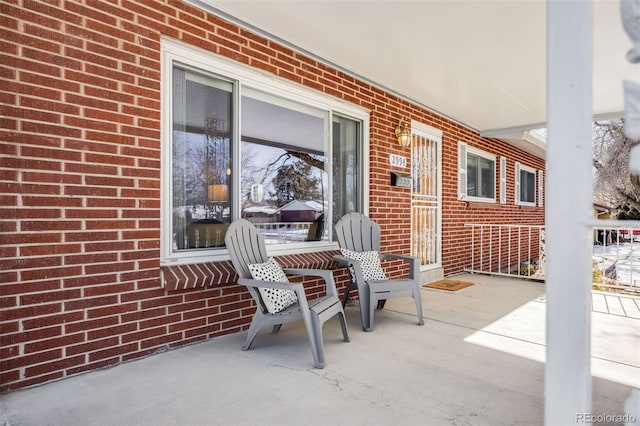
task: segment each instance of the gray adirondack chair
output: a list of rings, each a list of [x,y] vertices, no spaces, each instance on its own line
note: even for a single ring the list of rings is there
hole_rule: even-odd
[[[249,292],[256,302],[257,307],[248,331],[247,340],[242,350],[249,350],[258,332],[265,326],[273,326],[272,334],[276,334],[283,324],[303,320],[311,347],[315,367],[320,369],[325,367],[325,360],[322,327],[327,320],[337,315],[340,321],[344,342],[349,340],[344,311],[337,292],[333,276],[331,270],[303,269],[282,269],[286,274],[314,276],[323,278],[326,284],[326,295],[312,300],[307,300],[302,283],[297,283],[262,281],[253,279],[247,265],[267,262],[268,258],[265,247],[264,238],[253,224],[243,219],[234,221],[229,227],[225,236],[225,243],[235,269],[239,276],[238,283],[247,287]],[[258,288],[287,289],[294,290],[297,297],[297,303],[277,313],[269,313]]]
[[[346,288],[343,305],[346,305],[351,291],[357,289],[360,305],[360,311],[363,330],[372,332],[374,321],[374,305],[382,309],[386,300],[391,298],[408,297],[413,297],[415,302],[419,325],[425,325],[422,313],[420,271],[420,262],[418,258],[410,256],[390,253],[380,253],[380,227],[366,215],[359,213],[350,213],[345,215],[337,222],[335,229],[340,247],[354,252],[378,251],[380,259],[399,259],[409,264],[409,276],[405,278],[391,279],[381,281],[365,280],[360,262],[341,255],[334,256],[334,260],[343,265],[352,268],[350,284]]]

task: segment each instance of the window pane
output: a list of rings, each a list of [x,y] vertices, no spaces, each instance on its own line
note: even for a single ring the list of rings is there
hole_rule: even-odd
[[[493,199],[495,194],[495,161],[472,153],[467,153],[467,195],[471,197],[486,198]]]
[[[173,197],[172,201],[173,251],[199,248],[224,247],[224,235],[231,218],[230,211],[230,157],[232,118],[232,83],[174,66],[173,71],[173,131],[172,140],[173,158],[172,181]]]
[[[242,98],[241,145],[241,167],[242,217],[254,223],[265,237],[267,244],[296,242],[326,239],[324,228],[324,216],[328,200],[328,178],[324,170],[325,156],[324,152],[328,113],[323,111],[250,89],[245,89]]]
[[[520,170],[520,182],[521,180],[520,189],[520,201],[524,202],[535,203],[535,174],[525,170]]]
[[[479,166],[478,168],[479,161],[479,157],[473,154],[467,154],[467,195],[470,196],[479,197],[480,195],[477,190],[478,186],[478,174]]]
[[[480,196],[484,198],[494,198],[495,182],[495,162],[491,160],[484,158],[480,158],[480,169],[481,177],[480,175],[481,185],[481,192]]]
[[[361,165],[360,153],[362,126],[361,121],[334,115],[332,126],[333,160],[332,164],[333,168],[333,220],[334,224],[345,214],[356,211],[361,211],[360,169]]]

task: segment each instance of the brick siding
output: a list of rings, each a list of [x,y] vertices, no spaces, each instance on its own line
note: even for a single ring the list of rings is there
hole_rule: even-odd
[[[477,133],[263,37],[177,0],[162,1],[78,2],[67,0],[6,0],[0,4],[4,34],[1,65],[0,214],[0,307],[2,311],[0,322],[0,389],[4,391],[34,385],[153,354],[167,349],[247,329],[255,306],[247,291],[231,278],[221,279],[214,268],[206,270],[194,286],[163,288],[160,262],[160,36],[171,37],[371,110],[370,123],[370,214],[383,228],[383,249],[409,254],[410,191],[389,187],[389,154],[409,155],[398,146],[393,130],[403,116],[443,130],[443,268],[446,274],[461,271],[468,262],[470,247],[465,222],[519,223],[544,224],[543,208],[518,207],[512,203],[494,208],[457,201],[457,141],[508,158],[507,194],[513,194],[513,161],[544,170],[544,161],[496,140],[480,138]],[[346,283],[343,269],[335,274],[340,288]]]

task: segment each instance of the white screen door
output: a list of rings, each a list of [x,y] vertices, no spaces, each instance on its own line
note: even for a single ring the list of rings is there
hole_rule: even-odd
[[[411,160],[412,168],[412,231],[411,254],[421,259],[421,270],[427,270],[441,266],[441,144],[442,132],[434,128],[412,121],[412,156]]]

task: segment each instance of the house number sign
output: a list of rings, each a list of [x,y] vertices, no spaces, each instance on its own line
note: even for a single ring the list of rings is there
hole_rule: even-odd
[[[390,161],[390,165],[393,166],[404,168],[407,166],[407,161],[406,157],[397,155],[395,154],[390,154],[389,157]]]

